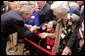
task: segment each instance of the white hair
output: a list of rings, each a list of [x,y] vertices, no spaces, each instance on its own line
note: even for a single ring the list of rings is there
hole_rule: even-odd
[[[21,13],[33,13],[34,11],[32,7],[31,6],[23,5],[19,11]]]
[[[57,8],[55,7],[63,7],[67,8],[67,1],[55,1],[51,6],[52,11],[53,10]]]
[[[52,8],[53,12],[62,14],[66,14],[68,10],[68,6],[67,1],[58,1],[54,2],[51,6],[51,10]]]

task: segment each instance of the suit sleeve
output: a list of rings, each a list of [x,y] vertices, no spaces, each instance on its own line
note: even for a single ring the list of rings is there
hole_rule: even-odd
[[[68,41],[67,46],[71,48],[72,50],[77,47],[75,46],[79,43],[77,42],[78,40],[78,31],[79,27],[77,27],[76,30],[75,29],[71,36],[69,40]]]
[[[14,20],[14,24],[13,25],[18,33],[18,34],[20,37],[21,38],[27,37],[27,36],[31,37],[32,34],[30,30],[25,28],[24,26],[24,22],[21,20]]]
[[[84,9],[80,16],[79,22],[76,27],[69,40],[67,44],[68,47],[69,45],[69,47],[74,49],[74,45],[78,45],[78,40],[79,42],[78,37],[78,32],[81,25],[81,23],[84,18]]]

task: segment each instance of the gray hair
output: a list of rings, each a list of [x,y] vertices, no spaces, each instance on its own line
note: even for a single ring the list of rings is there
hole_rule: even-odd
[[[24,13],[33,13],[34,11],[32,7],[30,6],[24,5],[20,8],[19,12],[23,14]]]
[[[54,2],[51,6],[51,9],[54,10],[59,7],[68,8],[67,3],[69,2],[65,1],[56,1],[58,2]]]
[[[54,2],[51,6],[51,8],[54,12],[58,13],[57,12],[62,14],[66,14],[68,10],[67,3],[67,1],[57,1],[59,2]]]

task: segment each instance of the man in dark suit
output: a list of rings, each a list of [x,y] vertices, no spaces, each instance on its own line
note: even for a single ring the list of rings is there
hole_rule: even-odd
[[[30,37],[33,35],[31,35],[34,30],[36,30],[37,26],[36,28],[35,26],[30,29],[29,29],[25,27],[24,26],[24,21],[29,18],[30,18],[33,12],[33,10],[31,6],[26,6],[26,5],[22,7],[21,8],[19,11],[15,10],[12,10],[8,12],[1,15],[1,43],[0,41],[1,45],[0,44],[1,48],[1,53],[2,55],[6,55],[6,47],[7,39],[8,35],[14,33],[14,32],[18,32],[18,34],[19,34],[21,38],[28,36]]]
[[[83,56],[84,54],[84,7],[83,10],[81,14],[80,13],[80,18],[78,23],[74,31],[70,37],[70,38],[67,44],[62,53],[62,55],[82,55]]]
[[[39,5],[39,11],[40,9],[39,13],[40,21],[40,25],[44,23],[46,23],[56,18],[55,17],[53,14],[53,12],[50,7],[49,3],[48,3],[45,1],[37,1],[38,7]]]

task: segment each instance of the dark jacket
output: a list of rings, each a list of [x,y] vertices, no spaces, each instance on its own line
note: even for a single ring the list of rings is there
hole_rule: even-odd
[[[40,21],[40,25],[46,22],[50,22],[49,21],[54,19],[55,17],[53,14],[53,12],[50,8],[50,6],[47,2],[43,9],[39,12]]]
[[[70,13],[73,13],[79,16],[80,16],[80,12],[78,8],[74,6],[70,6],[69,9],[70,9]]]
[[[68,45],[71,49],[73,53],[74,56],[74,54],[79,55],[84,55],[84,44],[82,47],[80,51],[79,48],[79,37],[78,39],[79,35],[78,37],[79,29],[81,26],[81,24],[84,19],[84,10],[83,10],[80,16],[80,19],[76,27],[69,40],[67,44],[67,47]]]
[[[1,33],[4,34],[8,35],[14,33],[14,32],[18,32],[18,34],[22,37],[24,37],[28,35],[31,35],[30,32],[31,34],[31,31],[25,28],[24,25],[24,20],[19,12],[14,10],[12,10],[8,12],[1,15]]]

